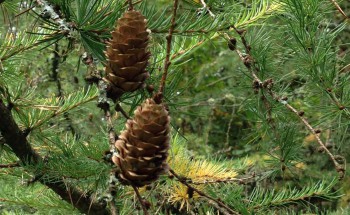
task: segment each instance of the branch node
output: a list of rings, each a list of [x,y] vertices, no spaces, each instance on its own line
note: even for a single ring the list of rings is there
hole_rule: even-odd
[[[116,103],[115,108],[116,111],[121,113],[126,119],[132,119],[130,117],[126,112],[121,106],[119,103]]]
[[[235,51],[236,49],[237,40],[235,38],[231,38],[228,43],[228,47],[231,51]]]
[[[339,110],[344,110],[346,107],[342,105],[340,107],[339,105]]]

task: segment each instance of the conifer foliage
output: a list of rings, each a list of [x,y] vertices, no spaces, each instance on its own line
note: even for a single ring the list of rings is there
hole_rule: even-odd
[[[340,214],[349,209],[349,176],[346,169],[350,155],[349,107],[350,103],[350,63],[348,40],[350,6],[346,1],[328,0],[165,0],[161,1],[147,0],[0,0],[0,214],[225,214]]]

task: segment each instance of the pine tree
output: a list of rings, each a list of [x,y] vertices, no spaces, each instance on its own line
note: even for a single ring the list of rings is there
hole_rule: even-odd
[[[20,1],[1,0],[0,44],[0,212],[6,214],[264,214],[298,214],[302,213],[331,214],[346,214],[349,189],[346,168],[349,153],[350,82],[347,34],[349,30],[348,3],[334,0],[238,0],[166,0],[162,1],[140,0],[48,0]]]

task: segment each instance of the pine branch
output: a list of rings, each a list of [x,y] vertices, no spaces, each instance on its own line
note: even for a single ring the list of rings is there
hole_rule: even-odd
[[[233,31],[231,27],[232,23],[239,27],[249,26],[261,19],[269,17],[273,12],[277,12],[281,10],[281,3],[268,1],[264,0],[260,1],[254,0],[249,8],[240,6],[238,3],[234,3],[235,7],[232,6],[224,9],[216,15],[212,13],[207,16],[205,12],[209,13],[207,5],[204,0],[199,0],[202,5],[206,5],[200,9],[206,11],[202,14],[194,14],[190,11],[181,11],[181,16],[177,16],[177,24],[173,32],[174,35],[189,35],[197,34],[201,35],[211,33],[215,34],[215,33],[223,31]],[[163,25],[170,26],[171,24],[171,20],[165,20],[161,18],[162,19],[152,20],[154,22],[150,24],[150,28],[153,33],[162,33],[160,34],[168,33],[168,29],[159,27]]]
[[[66,21],[58,15],[50,3],[49,3],[45,0],[37,0],[35,1],[37,5],[43,8],[43,13],[51,19],[56,23],[58,24],[60,30],[66,34],[70,33],[71,29]]]
[[[333,103],[337,106],[339,110],[344,111],[344,112],[348,118],[349,116],[350,118],[350,113],[349,108],[348,108],[340,102],[336,95],[331,88],[328,88],[325,90],[328,95]]]
[[[218,214],[228,215],[232,215],[230,213],[223,208],[218,205],[215,201],[209,200],[208,203],[210,204],[214,207],[219,211],[221,212],[219,213]]]
[[[29,34],[30,33],[22,32],[18,32],[15,37],[10,33],[5,34],[5,38],[3,39],[4,43],[0,44],[0,65],[1,67],[1,62],[3,62],[9,59],[10,58],[22,53],[23,52],[29,50],[38,46],[43,43],[42,41],[48,38],[44,35],[49,33],[49,31],[43,30],[45,31],[40,34],[34,36]],[[40,33],[38,32],[33,32],[36,33]]]
[[[59,77],[58,76],[59,67],[60,59],[59,50],[59,46],[57,42],[55,44],[55,48],[53,52],[54,55],[52,61],[52,78],[55,83],[56,83],[57,89],[57,96],[63,99],[63,93],[61,81]],[[73,126],[70,118],[68,112],[66,112],[65,114],[64,112],[64,117],[68,124],[68,127],[74,137],[76,134],[76,132]]]
[[[320,138],[318,134],[321,132],[315,130],[305,118],[302,114],[289,104],[287,102],[285,105],[287,108],[288,109],[298,116],[299,118],[304,124],[307,128],[315,137],[318,143],[321,147],[328,155],[332,161],[336,169],[336,170],[339,174],[342,180],[345,175],[345,169],[343,165],[339,164],[337,160],[334,155],[330,152],[326,146]],[[341,158],[344,159],[346,158]]]
[[[59,65],[60,57],[59,52],[59,48],[58,43],[55,43],[55,48],[53,52],[54,55],[52,59],[52,78],[55,83],[56,83],[57,89],[57,95],[58,97],[62,97],[63,95],[62,91],[62,87],[61,82],[58,76]]]
[[[58,103],[59,106],[56,106],[53,108],[46,109],[47,110],[55,110],[53,113],[45,115],[43,118],[41,118],[37,121],[30,125],[30,129],[32,130],[39,127],[49,120],[60,115],[65,113],[68,111],[78,107],[83,104],[91,101],[97,98],[97,93],[96,89],[92,87],[93,88],[89,88],[85,94],[80,92],[66,96],[65,100],[61,100],[47,99],[50,100],[48,101],[53,100]],[[45,109],[45,107],[37,107],[38,109],[45,110]]]
[[[203,192],[192,186],[186,181],[187,180],[178,175],[170,168],[169,171],[172,175],[178,179],[179,181],[180,182],[186,186],[190,189],[197,193],[201,196],[206,198],[214,202],[222,208],[223,208],[229,212],[230,213],[235,215],[239,214],[239,213],[235,211],[230,208],[225,204],[221,201],[217,199],[213,199],[215,198],[209,196]]]
[[[255,91],[263,90],[266,89],[273,100],[277,101],[281,103],[289,110],[295,114],[315,137],[317,141],[321,148],[325,151],[332,161],[334,165],[336,170],[339,174],[340,179],[343,179],[345,172],[345,168],[336,160],[334,155],[329,151],[323,142],[317,134],[321,132],[317,132],[303,116],[305,112],[298,111],[286,101],[289,98],[284,97],[282,98],[275,93],[272,89],[273,84],[273,80],[269,79],[265,81],[261,81],[257,75],[260,69],[256,66],[251,54],[251,46],[247,42],[244,36],[245,31],[239,30],[232,25],[236,32],[239,36],[244,47],[246,52],[246,57],[237,49],[235,49],[241,60],[251,74],[253,78],[253,87]],[[265,97],[265,102],[267,101]]]
[[[98,83],[99,91],[99,97],[97,106],[104,112],[104,117],[107,127],[109,143],[109,149],[110,158],[114,155],[112,154],[116,151],[115,144],[116,139],[117,141],[116,133],[115,133],[111,115],[110,110],[110,106],[108,102],[107,95],[107,87],[106,83],[102,80],[101,79]],[[118,209],[116,205],[115,196],[115,183],[112,179],[111,181],[110,179],[108,192],[111,197],[109,204],[111,208],[111,211],[112,215],[117,215],[118,213]],[[114,170],[111,170],[111,175],[114,176],[115,174]]]
[[[237,178],[237,172],[233,169],[227,166],[222,162],[217,162],[209,161],[206,159],[194,159],[189,155],[187,150],[183,146],[177,145],[177,141],[175,136],[172,145],[173,153],[169,155],[168,163],[170,167],[184,178],[185,175],[187,181],[191,183],[201,183],[205,182],[214,181],[218,182],[232,179],[232,180]]]
[[[155,97],[154,99],[157,103],[161,103],[163,97],[165,85],[169,67],[171,63],[170,58],[171,46],[174,28],[175,28],[175,23],[178,6],[178,0],[174,0],[173,8],[173,12],[171,22],[171,26],[170,26],[168,35],[166,36],[167,44],[166,53],[166,57],[164,62],[163,73],[158,93]]]
[[[0,131],[7,144],[21,161],[23,163],[29,165],[35,165],[44,162],[43,158],[35,151],[27,140],[25,135],[20,129],[17,124],[14,120],[11,113],[4,104],[2,100],[0,100],[0,121],[3,123],[0,123]],[[91,196],[84,193],[78,189],[74,187],[67,188],[67,184],[63,180],[49,181],[45,180],[43,175],[38,175],[38,180],[43,184],[47,186],[51,189],[57,194],[64,200],[70,203],[80,211],[87,214],[110,214],[106,207],[106,202],[98,202]]]
[[[109,142],[111,151],[114,151],[114,145],[116,140],[116,136],[113,125],[110,110],[110,106],[108,102],[106,88],[107,90],[107,86],[105,82],[101,80],[99,82],[99,101],[97,105],[102,110],[103,110],[108,132]]]
[[[206,184],[204,185],[212,184],[225,183],[229,183],[234,182],[240,184],[247,184],[249,180],[250,181],[255,178],[255,175],[250,176],[245,178],[230,178],[214,180],[206,180],[198,182],[199,181],[193,181],[189,178],[190,179],[182,178],[187,180],[185,181],[191,184],[197,185]]]
[[[332,199],[337,198],[336,193],[331,191],[336,182],[335,180],[328,185],[323,182],[320,182],[312,186],[308,186],[303,188],[299,190],[295,189],[287,190],[283,189],[278,191],[273,189],[271,190],[260,189],[256,189],[253,191],[249,200],[246,200],[249,202],[251,210],[257,210],[266,208],[277,207],[309,201],[313,198]]]
[[[185,54],[191,50],[192,50],[197,47],[198,47],[203,44],[206,40],[202,40],[200,41],[191,47],[187,48],[189,49],[182,50],[172,55],[171,60],[177,59],[178,58]]]

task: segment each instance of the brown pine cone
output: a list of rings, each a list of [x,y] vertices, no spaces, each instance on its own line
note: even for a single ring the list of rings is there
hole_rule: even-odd
[[[166,161],[168,155],[169,143],[170,118],[163,104],[156,104],[153,99],[147,99],[142,105],[138,107],[132,120],[128,120],[126,124],[126,130],[122,132],[115,144],[116,147],[119,153],[112,159],[114,163],[120,167],[119,177],[125,184],[129,184],[140,187],[149,184],[157,179],[161,173],[165,172],[168,168]]]
[[[124,13],[124,14],[117,22],[116,28],[112,33],[112,39],[107,44],[107,48],[106,52],[108,63],[105,70],[106,74],[105,80],[106,80],[111,84],[107,90],[107,96],[114,100],[118,99],[124,92],[132,92],[144,86],[145,79],[149,77],[149,73],[145,70],[151,53],[147,51],[147,47],[149,38],[149,34],[147,30],[147,22],[144,16],[138,11],[131,10]]]

